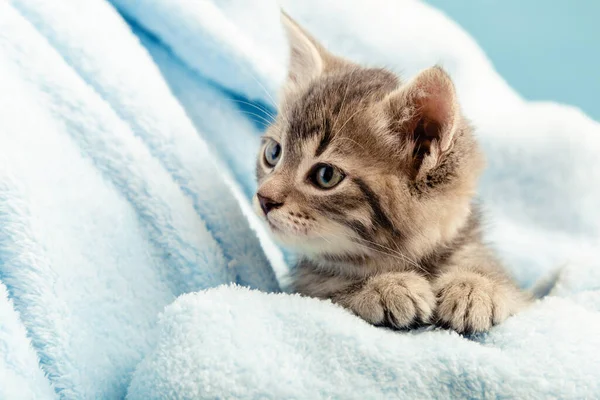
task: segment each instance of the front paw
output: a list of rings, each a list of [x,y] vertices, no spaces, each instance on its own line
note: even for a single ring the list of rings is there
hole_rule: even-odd
[[[383,325],[398,329],[404,329],[430,322],[436,304],[435,297],[430,284],[424,277],[412,272],[404,272],[402,273],[387,273],[372,277],[358,290],[345,298],[342,304],[349,308],[356,314],[365,320],[375,325]]]
[[[492,326],[500,323],[510,316],[514,314],[526,304],[526,299],[524,294],[510,283],[500,279],[496,279],[473,272],[460,270],[446,273],[439,277],[434,284],[434,289],[438,303],[436,314],[437,324],[443,327],[451,328],[460,333],[472,333],[488,331]]]

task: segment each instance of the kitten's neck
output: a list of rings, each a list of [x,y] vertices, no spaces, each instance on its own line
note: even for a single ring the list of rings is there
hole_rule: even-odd
[[[367,252],[359,254],[320,254],[305,257],[306,263],[319,272],[330,275],[340,275],[348,278],[363,279],[380,273],[413,270],[428,275],[433,275],[451,259],[454,254],[462,249],[467,245],[475,243],[481,244],[480,221],[480,213],[476,206],[462,225],[453,236],[431,247],[428,251],[417,258],[412,258],[401,252],[400,243],[392,243],[386,246],[374,243]]]
[[[347,255],[330,255],[326,254],[317,256],[305,257],[305,262],[300,264],[305,264],[319,272],[328,275],[337,275],[352,279],[363,279],[373,275],[388,272],[408,270],[417,270],[422,268],[418,263],[400,255],[382,254],[375,252],[375,254]]]

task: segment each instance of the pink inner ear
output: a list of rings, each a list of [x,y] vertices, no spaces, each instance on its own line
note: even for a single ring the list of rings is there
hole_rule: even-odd
[[[439,141],[441,127],[436,121],[428,119],[424,116],[420,116],[413,128],[413,140],[415,144],[413,152],[413,156],[416,162],[419,164],[427,154],[431,153],[431,145],[434,140]]]
[[[456,109],[454,90],[452,84],[447,76],[439,71],[434,71],[431,75],[424,77],[417,85],[418,90],[415,101],[417,108],[419,121],[416,125],[414,133],[414,137],[417,142],[421,142],[421,148],[430,147],[431,141],[436,140],[442,151],[447,149],[452,139]]]
[[[453,108],[452,99],[440,94],[428,96],[423,100],[421,107],[421,114],[427,119],[433,121],[442,126],[447,126],[452,123],[453,115],[454,113]]]
[[[412,158],[415,174],[423,167],[423,162],[427,163],[428,168],[435,166],[445,154],[450,149],[460,116],[454,88],[449,76],[440,67],[433,67],[422,72],[410,82],[403,87],[390,94],[386,99],[385,107],[393,122],[391,128],[394,133],[400,135],[408,151],[405,155]]]
[[[447,75],[440,70],[436,69],[428,70],[416,83],[417,93],[417,97],[416,102],[421,114],[425,119],[435,121],[443,127],[450,126],[453,122],[455,111],[455,96],[453,86]]]
[[[435,141],[438,149],[443,151],[447,148],[447,144],[451,138],[445,136],[451,135],[452,127],[454,116],[454,94],[451,88],[443,81],[439,81],[435,79],[428,79],[420,85],[419,90],[416,94],[415,102],[417,113],[414,120],[413,139],[415,144],[413,155],[417,168],[419,167],[426,155],[430,154],[434,151],[431,147]]]

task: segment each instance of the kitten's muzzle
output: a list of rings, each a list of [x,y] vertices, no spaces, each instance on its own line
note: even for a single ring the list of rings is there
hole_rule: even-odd
[[[269,212],[282,206],[284,204],[275,201],[272,199],[264,196],[259,193],[257,193],[257,197],[262,210],[266,216]]]

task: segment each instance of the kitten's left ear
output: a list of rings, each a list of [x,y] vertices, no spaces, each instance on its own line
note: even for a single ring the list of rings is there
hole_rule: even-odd
[[[388,96],[386,105],[388,114],[392,118],[394,129],[411,148],[415,167],[419,169],[430,169],[437,165],[444,154],[451,150],[460,121],[460,111],[454,86],[448,74],[440,67],[434,67],[423,71],[411,81]]]
[[[281,14],[281,20],[286,32],[289,41],[290,49],[288,84],[293,87],[299,87],[304,85],[320,75],[324,71],[327,60],[332,56],[309,34],[286,13],[282,9]]]

